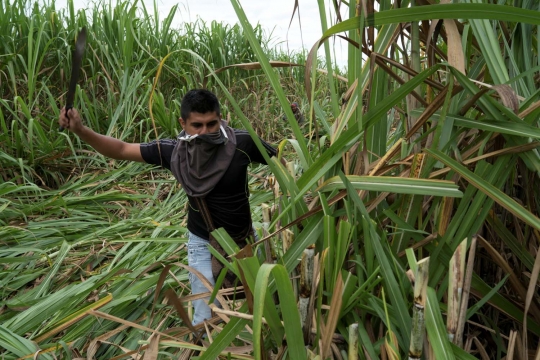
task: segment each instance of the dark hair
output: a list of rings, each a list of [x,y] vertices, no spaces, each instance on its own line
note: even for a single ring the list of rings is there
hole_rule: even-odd
[[[185,94],[181,102],[181,117],[186,122],[192,112],[197,112],[203,114],[211,112],[215,112],[220,117],[220,105],[218,100],[215,94],[205,89],[192,89]]]

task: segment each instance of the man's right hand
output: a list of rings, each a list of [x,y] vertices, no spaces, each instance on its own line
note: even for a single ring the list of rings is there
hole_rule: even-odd
[[[82,131],[84,127],[80,116],[77,110],[74,108],[69,109],[66,114],[66,109],[67,108],[63,107],[60,112],[59,121],[59,125],[65,129],[69,130],[76,134],[78,134]]]
[[[68,110],[66,116],[66,111],[65,107],[61,109],[59,120],[59,125],[66,129],[67,129],[76,134],[80,139],[88,144],[101,154],[107,157],[119,160],[129,160],[133,161],[144,162],[140,149],[140,144],[136,143],[127,143],[112,137],[99,134],[95,132],[91,129],[83,125],[81,118],[77,110],[73,108]]]

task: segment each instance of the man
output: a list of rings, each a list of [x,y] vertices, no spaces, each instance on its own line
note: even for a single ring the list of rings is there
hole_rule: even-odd
[[[296,120],[299,125],[303,125],[304,121],[304,117],[301,111],[297,102],[293,102],[292,104],[291,102],[291,109],[294,115]],[[287,121],[287,117],[285,114],[281,117],[283,121]]]
[[[223,227],[233,239],[242,241],[252,233],[247,176],[247,167],[252,162],[267,163],[247,131],[230,128],[220,116],[220,106],[217,97],[208,90],[196,89],[188,92],[182,100],[180,124],[183,129],[177,139],[167,139],[145,143],[127,143],[117,139],[99,134],[83,125],[77,110],[71,109],[66,112],[63,108],[58,122],[62,127],[71,131],[101,154],[114,159],[138,161],[161,166],[171,171],[187,193],[189,201],[188,220],[188,265],[199,271],[214,285],[215,279],[212,270],[211,254],[208,249],[210,236],[200,200],[204,199],[213,224],[215,228]],[[194,305],[193,325],[211,317],[211,311],[207,304],[207,300],[195,300]],[[190,281],[193,295],[209,291],[194,274],[190,273]],[[278,151],[263,141],[264,147],[270,157],[275,155]]]

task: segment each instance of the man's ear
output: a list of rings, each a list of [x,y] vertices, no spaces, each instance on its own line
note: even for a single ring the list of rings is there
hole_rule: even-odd
[[[186,125],[186,123],[184,119],[180,118],[178,120],[182,128],[185,129]]]

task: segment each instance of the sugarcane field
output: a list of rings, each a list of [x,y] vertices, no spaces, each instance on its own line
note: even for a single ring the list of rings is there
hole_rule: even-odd
[[[281,0],[271,3],[242,0],[218,1],[120,0],[110,1],[0,0],[0,360],[108,359],[417,360],[540,360],[540,3],[536,0]],[[286,39],[253,17],[252,9],[286,21]],[[210,17],[224,5],[231,9],[232,23]]]

